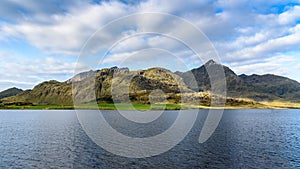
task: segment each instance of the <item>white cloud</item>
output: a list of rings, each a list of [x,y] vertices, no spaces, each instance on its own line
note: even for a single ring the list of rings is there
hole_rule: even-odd
[[[3,34],[7,36],[13,36],[26,39],[29,43],[46,52],[47,53],[75,55],[77,54],[88,37],[104,24],[127,13],[127,8],[124,4],[115,2],[109,3],[103,3],[103,5],[95,5],[84,3],[86,4],[81,3],[69,7],[68,13],[58,14],[50,14],[46,17],[38,13],[32,16],[30,20],[23,20],[16,24],[6,24],[2,25],[1,29]]]
[[[144,35],[134,36],[129,36],[125,39],[117,44],[110,52],[113,53],[120,53],[127,52],[125,53],[132,52],[142,50],[148,48],[159,48],[167,50],[178,55],[180,53],[185,52],[185,54],[186,54],[186,50],[190,50],[183,43],[172,37],[170,37],[154,34],[142,34]],[[184,56],[182,57],[187,56],[189,55],[183,55]]]
[[[23,88],[31,88],[35,85],[43,81],[48,80],[55,79],[60,81],[64,81],[74,75],[75,66],[82,71],[86,71],[87,69],[86,67],[76,65],[76,62],[63,61],[63,59],[50,58],[50,57],[43,59],[30,59],[22,58],[11,53],[6,52],[5,57],[1,58],[0,66],[2,71],[0,73],[0,80],[1,84],[0,87],[0,91],[10,87],[15,86]]]
[[[4,52],[0,51],[0,59],[5,58],[5,56],[8,55]]]
[[[279,15],[278,20],[279,23],[282,24],[290,24],[295,22],[295,21],[300,19],[300,6],[294,6],[294,7],[286,12],[283,13]]]
[[[188,17],[193,15],[193,13],[201,11],[201,13],[206,15],[213,14],[214,10],[207,7],[208,1],[191,1],[188,3],[182,3],[182,1],[165,1],[151,0],[142,3],[136,6],[129,6],[119,2],[104,2],[99,5],[84,3],[76,3],[73,5],[66,8],[67,13],[48,13],[44,14],[37,13],[33,13],[30,19],[25,19],[20,21],[15,24],[4,24],[1,26],[2,36],[12,36],[26,39],[31,44],[49,54],[61,54],[76,55],[79,51],[84,43],[92,33],[110,21],[117,18],[136,12],[160,12],[180,15]],[[137,23],[140,27],[137,29],[143,29],[149,27],[157,27],[157,29],[163,29],[162,25],[167,25],[168,20],[161,20],[160,23],[158,18],[153,18],[156,22],[152,22],[148,19],[146,23],[142,20],[138,20]],[[113,36],[119,31],[117,27],[111,29],[114,29],[106,33],[106,37],[100,37],[104,40],[115,40]],[[173,28],[167,27],[164,29],[171,29]]]
[[[33,13],[30,20],[23,20],[15,24],[4,24],[1,29],[3,34],[23,38],[33,45],[49,54],[60,54],[77,55],[83,44],[91,34],[99,28],[113,19],[135,12],[161,12],[179,15],[185,18],[195,24],[204,31],[215,44],[220,44],[220,54],[228,51],[238,53],[240,51],[233,51],[248,46],[254,48],[254,46],[267,41],[286,34],[288,27],[281,27],[282,24],[290,24],[299,18],[299,13],[300,6],[292,7],[280,15],[274,14],[257,14],[250,11],[250,7],[262,3],[254,1],[252,5],[245,1],[238,1],[234,0],[226,1],[218,1],[212,4],[207,1],[189,1],[189,3],[182,3],[182,1],[167,1],[149,0],[135,6],[131,6],[118,2],[104,2],[100,5],[78,2],[73,5],[65,6],[67,13],[43,13],[39,12]],[[147,23],[139,21],[143,23],[140,28],[150,26],[156,26],[161,29],[165,20],[157,23],[151,23],[148,19]],[[106,37],[102,37],[104,43],[108,40],[114,40],[115,33],[120,30],[111,30],[111,32],[107,32]],[[139,48],[140,43],[134,39],[126,44],[129,51],[135,48]],[[224,11],[217,13],[214,12],[219,8],[224,8]],[[38,11],[36,7],[41,5],[37,4],[32,7],[34,11]],[[229,43],[227,42],[234,38],[233,42]]]
[[[285,76],[289,75],[298,69],[294,69],[290,66],[293,65],[297,59],[295,56],[285,55],[279,55],[265,59],[264,58],[249,62],[250,61],[238,62],[234,62],[229,64],[230,67],[238,74],[243,74],[241,73],[250,74],[275,74]]]
[[[190,69],[194,67],[196,62],[200,58],[196,57],[195,59],[193,52],[181,42],[169,37],[152,34],[148,34],[145,36],[133,36],[128,38],[121,42],[114,48],[109,51],[109,55],[101,64],[108,64],[111,66],[115,65],[119,65],[126,60],[126,64],[129,65],[128,60],[132,61],[131,67],[138,67],[133,64],[139,64],[141,68],[141,66],[150,67],[145,65],[148,63],[150,65],[155,66],[154,62],[156,62],[157,66],[164,64],[168,64],[174,61],[174,62],[180,60],[181,65],[185,65],[184,70],[186,70],[186,66],[189,66]],[[177,64],[173,64],[172,70],[181,70]],[[191,64],[191,57],[193,61]],[[174,57],[169,57],[172,55]]]
[[[292,50],[300,50],[300,45],[299,47],[300,41],[300,32],[297,28],[300,26],[298,25],[292,30],[296,30],[291,33],[291,34],[284,36],[272,39],[268,39],[266,42],[262,41],[262,43],[256,44],[256,45],[244,48],[226,54],[226,57],[230,59],[238,58],[239,60],[255,58],[261,58],[270,57],[274,54],[278,52],[282,52]]]
[[[169,69],[174,71],[179,70],[186,70],[190,69],[184,60],[179,56],[175,53],[175,54],[170,52],[170,51],[158,48],[148,48],[129,53],[120,53],[114,54],[106,59],[104,59],[104,63],[113,66],[115,65],[121,67],[129,67],[134,70],[139,69],[144,69],[154,67],[161,67]]]
[[[143,36],[131,36],[133,37],[129,37],[123,41],[122,41],[116,45],[112,52],[117,53],[121,53],[126,52],[126,53],[135,51],[146,48],[149,48],[149,44],[148,44],[147,40],[144,39]]]

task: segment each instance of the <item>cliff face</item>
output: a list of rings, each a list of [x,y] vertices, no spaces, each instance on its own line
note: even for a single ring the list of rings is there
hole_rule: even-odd
[[[185,98],[191,102],[197,98],[200,103],[205,105],[209,105],[210,99],[210,80],[207,69],[217,70],[224,69],[227,86],[227,96],[231,98],[226,100],[233,105],[243,101],[233,98],[247,98],[256,101],[261,101],[278,100],[300,102],[300,84],[293,80],[284,77],[273,75],[236,75],[230,68],[212,61],[208,61],[205,65],[187,72],[172,72],[163,68],[152,68],[145,70],[131,71],[127,68],[119,68],[115,67],[102,69],[101,70],[84,72],[76,75],[65,82],[60,82],[52,80],[37,85],[31,90],[21,91],[15,96],[4,98],[1,101],[5,104],[73,104],[72,95],[79,99],[79,103],[87,103],[95,99],[99,102],[110,102],[125,103],[129,102],[144,103],[149,103],[154,100],[159,101],[168,101],[174,103],[180,103],[183,96],[188,96]],[[87,94],[93,90],[91,95]]]

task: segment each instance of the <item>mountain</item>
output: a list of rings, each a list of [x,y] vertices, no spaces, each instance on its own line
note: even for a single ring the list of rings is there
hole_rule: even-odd
[[[126,98],[129,92],[130,101],[141,103],[149,103],[149,95],[152,90],[160,90],[166,93],[174,94],[182,92],[193,92],[189,89],[188,89],[182,80],[179,76],[166,69],[160,68],[153,68],[145,70],[131,71],[127,68],[121,68],[113,67],[86,73],[82,73],[73,77],[65,82],[60,82],[53,80],[41,83],[36,86],[31,90],[27,90],[17,96],[8,98],[1,100],[6,104],[15,104],[13,103],[24,104],[31,103],[36,105],[43,104],[73,104],[72,96],[72,92],[76,98],[80,98],[80,103],[87,103],[95,99],[87,94],[89,90],[94,88],[96,97],[98,102],[128,102]],[[112,93],[114,96],[115,100],[112,100]],[[72,82],[74,87],[72,91]],[[128,91],[122,90],[128,88]]]
[[[198,68],[196,68],[186,72],[174,72],[177,74],[182,77],[184,82],[186,83],[189,88],[195,91],[197,90],[202,91],[207,91],[211,90],[210,79],[209,75],[207,71],[208,69],[211,70],[215,70],[220,71],[224,70],[226,80],[226,84],[227,90],[229,96],[237,97],[240,95],[236,95],[235,91],[240,91],[245,89],[246,87],[242,79],[235,74],[231,69],[223,65],[219,64],[212,60],[209,60],[208,62]],[[219,72],[211,72],[217,74],[222,74]],[[224,80],[220,78],[219,80]]]
[[[249,76],[243,74],[239,76],[243,80],[246,85],[249,92],[248,93],[253,93],[252,95],[248,94],[248,97],[252,98],[256,98],[256,100],[266,100],[264,99],[273,100],[279,99],[283,100],[287,100],[291,101],[298,102],[300,101],[300,84],[296,81],[288,78],[270,74],[262,75],[258,75],[254,74]]]
[[[149,103],[149,94],[154,90],[160,90],[165,93],[169,93],[174,94],[182,92],[193,92],[187,87],[179,76],[174,74],[170,71],[166,69],[160,68],[152,68],[145,70],[130,71],[128,68],[124,68],[112,67],[113,68],[98,70],[93,76],[87,77],[84,81],[75,82],[74,86],[74,96],[82,101],[86,103],[95,98],[91,97],[87,97],[87,93],[81,91],[87,91],[95,85],[95,91],[96,97],[98,102],[118,102],[122,103],[127,102]],[[89,83],[89,82],[95,78],[95,83]],[[130,100],[127,99],[129,94]]]
[[[47,81],[39,84],[35,86],[32,90],[26,90],[19,94],[19,95],[6,98],[2,99],[3,102],[7,104],[13,104],[15,103],[19,105],[34,104],[72,104],[71,86],[72,85],[65,82],[60,82],[53,80],[49,81]]]
[[[211,87],[209,77],[207,70],[209,69],[214,70],[220,70],[220,68],[223,68],[225,73],[227,92],[227,96],[237,98],[249,98],[258,101],[264,101],[281,100],[299,102],[300,100],[300,83],[294,80],[284,77],[270,74],[262,75],[251,75],[249,76],[244,74],[240,75],[235,74],[231,69],[226,66],[219,64],[212,60],[207,62],[207,63],[200,67],[186,72],[174,72],[182,77],[184,82],[186,83],[189,88],[195,91],[197,90],[197,86],[200,91],[209,91]],[[197,84],[191,83],[194,77]]]
[[[238,75],[228,67],[211,60],[199,67],[186,72],[176,72],[174,73],[169,70],[162,68],[152,68],[145,70],[138,70],[132,71],[127,68],[112,67],[94,71],[83,72],[76,75],[70,79],[64,82],[60,82],[53,80],[41,83],[36,86],[31,90],[27,90],[22,92],[17,95],[1,99],[2,104],[32,104],[36,105],[43,104],[73,104],[72,96],[78,98],[78,104],[88,103],[95,99],[100,103],[125,103],[129,102],[140,103],[145,103],[167,101],[171,103],[181,103],[183,98],[190,103],[206,105],[210,105],[210,101],[213,96],[210,93],[211,88],[208,70],[213,75],[223,72],[217,72],[224,70],[227,87],[227,103],[233,106],[241,104],[255,104],[261,101],[285,101],[300,102],[300,84],[296,81],[283,77],[269,74],[265,75]],[[221,84],[222,80],[217,78],[214,83]],[[162,91],[166,95],[161,95]]]
[[[19,89],[15,87],[12,88],[10,88],[1,92],[0,93],[0,99],[2,99],[8,97],[17,95],[21,93],[22,92],[24,91],[21,89]]]

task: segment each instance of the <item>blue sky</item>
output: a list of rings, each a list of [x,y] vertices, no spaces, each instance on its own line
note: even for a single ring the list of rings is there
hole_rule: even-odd
[[[12,1],[4,0],[0,2],[0,64],[1,68],[0,77],[0,90],[15,86],[25,89],[31,88],[38,83],[47,80],[54,79],[65,81],[73,75],[78,56],[82,47],[91,35],[100,28],[111,21],[130,14],[142,12],[162,12],[182,17],[200,29],[207,36],[218,52],[222,63],[230,67],[238,74],[265,74],[270,73],[285,76],[300,81],[300,0],[291,1],[273,0],[268,1],[254,0],[250,1],[242,0],[189,0],[185,1],[175,0],[164,1],[156,0],[130,1],[91,1],[76,0],[72,1],[46,0],[42,1],[34,0],[23,1],[19,0]],[[114,65],[123,66],[129,66],[134,69],[146,66],[142,60],[149,59],[148,66],[153,66],[157,63],[166,63],[167,67],[174,70],[181,69],[179,62],[167,63],[173,55],[178,55],[182,59],[190,63],[188,68],[197,67],[202,64],[193,59],[192,54],[175,42],[164,37],[154,36],[135,36],[122,42],[112,50],[110,54],[100,67],[109,67]],[[124,33],[133,35],[135,30],[123,29]],[[159,50],[162,45],[168,50]],[[82,70],[88,69],[83,66]]]

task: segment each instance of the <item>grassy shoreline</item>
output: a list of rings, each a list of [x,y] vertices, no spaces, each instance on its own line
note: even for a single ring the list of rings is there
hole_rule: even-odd
[[[151,106],[150,104],[120,104],[106,103],[104,104],[98,104],[98,106],[93,104],[84,104],[73,106],[75,105],[59,105],[55,104],[51,105],[24,105],[20,106],[14,105],[7,105],[0,107],[0,109],[14,109],[18,110],[22,109],[37,110],[56,110],[60,109],[64,110],[81,109],[90,109],[111,110],[145,110],[143,111],[152,110],[163,110],[161,109],[170,110],[174,110],[187,109],[198,108],[198,107],[190,105],[172,104],[165,104],[167,105],[161,104],[156,104]]]
[[[198,105],[199,106],[193,105],[171,104],[156,104],[152,105],[148,104],[120,104],[106,103],[102,103],[97,106],[93,104],[84,104],[73,106],[75,105],[61,105],[57,104],[45,105],[19,105],[21,106],[13,105],[1,105],[0,109],[15,109],[20,110],[24,109],[33,110],[71,110],[76,108],[77,109],[89,109],[112,110],[140,110],[144,111],[151,110],[169,110],[192,109],[221,109],[224,107],[214,107]],[[261,104],[253,105],[241,105],[233,106],[227,105],[223,108],[226,109],[300,109],[300,103],[282,102],[275,101],[273,102],[261,102]]]

